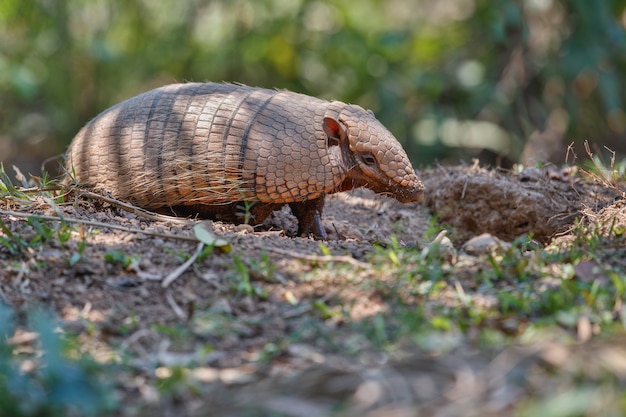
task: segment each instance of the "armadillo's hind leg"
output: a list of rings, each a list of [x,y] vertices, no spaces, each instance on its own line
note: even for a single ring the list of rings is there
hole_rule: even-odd
[[[238,212],[238,223],[261,224],[273,211],[278,210],[283,206],[283,204],[263,203],[258,202],[253,204],[248,208],[244,202],[240,202],[239,208],[244,207],[244,210]]]
[[[298,220],[299,225],[298,232],[298,236],[307,236],[312,233],[316,238],[327,239],[328,236],[321,221],[321,216],[324,205],[324,196],[315,199],[296,203],[291,203],[289,204],[293,214]]]

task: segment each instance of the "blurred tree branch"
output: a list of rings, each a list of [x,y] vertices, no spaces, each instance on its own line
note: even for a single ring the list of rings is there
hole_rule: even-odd
[[[346,0],[301,0],[289,2],[277,0],[164,0],[160,2],[109,0],[3,0],[0,9],[0,151],[4,159],[19,161],[19,155],[40,160],[61,151],[84,122],[115,102],[162,84],[186,81],[231,81],[266,87],[286,88],[321,97],[352,102],[371,108],[404,144],[415,163],[430,163],[435,159],[470,158],[483,147],[514,160],[564,159],[563,143],[590,141],[626,153],[626,91],[622,74],[626,74],[626,0],[585,1],[581,0],[504,0],[496,3],[485,0],[366,0],[356,3]]]

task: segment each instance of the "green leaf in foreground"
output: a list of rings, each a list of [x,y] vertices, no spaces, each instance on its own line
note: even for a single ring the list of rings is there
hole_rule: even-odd
[[[205,222],[195,224],[194,229],[194,233],[197,239],[205,244],[210,247],[215,247],[221,250],[226,253],[231,253],[231,247],[230,243],[226,240],[219,237],[207,230]]]

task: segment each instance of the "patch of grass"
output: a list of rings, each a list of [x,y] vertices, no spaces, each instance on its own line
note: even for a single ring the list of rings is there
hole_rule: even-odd
[[[236,254],[232,254],[233,265],[233,269],[229,274],[232,289],[238,294],[249,296],[253,296],[261,299],[266,298],[267,295],[261,286],[252,282],[252,278],[259,274],[263,274],[263,272],[252,268],[244,261],[242,257]]]
[[[46,243],[57,247],[63,247],[71,238],[76,228],[66,223],[62,218],[58,221],[51,222],[41,219],[36,215],[32,215],[18,225],[14,230],[10,229],[4,221],[0,218],[0,250],[4,250],[13,256],[20,256],[39,249]],[[33,176],[28,180],[17,167],[13,167],[15,173],[15,177],[21,184],[17,187],[0,162],[0,199],[9,207],[16,206],[22,211],[38,205],[43,202],[59,213],[61,212],[57,204],[64,202],[64,197],[55,181],[50,179],[47,173],[43,172],[41,177]],[[79,246],[78,251],[68,256],[68,263],[72,266],[78,262],[84,253],[84,246]]]
[[[585,142],[585,149],[589,159],[585,160],[582,165],[585,172],[594,180],[604,184],[608,187],[613,187],[619,190],[618,184],[626,178],[626,159],[620,161],[616,161],[616,153],[608,148],[604,148],[611,154],[608,163],[600,156],[591,152],[588,142]]]
[[[74,266],[75,265],[82,259],[83,259],[85,251],[87,247],[87,241],[85,236],[83,236],[83,237],[77,244],[77,250],[72,252],[69,258],[68,259],[68,263],[70,267]]]
[[[0,231],[2,231],[2,235],[0,235],[0,248],[4,248],[10,255],[17,256],[22,255],[32,250],[40,249],[43,245],[48,243],[56,246],[61,247],[69,241],[75,229],[71,226],[63,222],[46,222],[35,216],[29,218],[19,226],[18,230],[10,230],[6,224],[0,218]]]
[[[619,306],[624,305],[626,287],[626,239],[620,235],[608,237],[598,232],[580,229],[574,232],[576,239],[564,248],[556,245],[540,250],[528,236],[517,239],[509,248],[479,256],[470,256],[462,253],[452,255],[436,242],[426,250],[399,247],[393,238],[386,247],[378,247],[368,261],[376,267],[376,292],[383,299],[384,311],[359,322],[354,330],[365,335],[372,345],[393,350],[409,341],[442,340],[435,335],[454,335],[455,343],[478,343],[482,346],[490,341],[498,345],[524,339],[526,330],[541,328],[567,331],[573,339],[586,337],[579,328],[581,320],[588,321],[594,333],[611,332],[625,320]],[[448,336],[438,347],[450,349]],[[437,347],[437,343],[426,344],[419,342],[421,346]]]
[[[118,265],[127,270],[135,267],[141,258],[137,255],[131,256],[122,251],[115,249],[110,249],[104,256],[104,260],[109,263],[114,265]]]
[[[6,198],[10,197],[17,202],[26,202],[30,201],[29,195],[21,190],[13,184],[13,182],[5,170],[4,166],[0,161],[0,197]],[[23,178],[23,175],[14,167],[16,171],[17,176]],[[24,185],[27,187],[30,185],[26,184]]]
[[[0,246],[4,248],[11,255],[15,256],[19,255],[29,247],[29,242],[21,236],[19,232],[13,233],[0,218],[0,228],[5,236],[0,235]]]
[[[239,205],[236,206],[236,216],[242,219],[242,224],[249,224],[253,220],[253,216],[251,211],[256,202],[248,200],[243,190],[239,189],[239,193],[241,197],[241,201]]]
[[[184,249],[180,249],[177,251],[175,251],[167,247],[164,247],[163,250],[166,253],[177,259],[180,263],[187,261],[191,256],[191,254],[187,253]]]

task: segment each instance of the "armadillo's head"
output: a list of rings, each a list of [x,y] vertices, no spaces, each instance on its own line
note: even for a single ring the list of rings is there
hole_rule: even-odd
[[[417,176],[403,148],[394,136],[374,117],[373,113],[355,105],[346,105],[337,117],[324,117],[324,130],[331,144],[339,145],[342,150],[342,157],[347,169],[346,178],[338,188],[342,191],[362,186],[372,189],[377,193],[387,194],[404,203],[423,200],[424,186]]]

